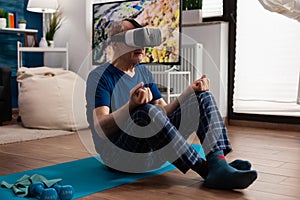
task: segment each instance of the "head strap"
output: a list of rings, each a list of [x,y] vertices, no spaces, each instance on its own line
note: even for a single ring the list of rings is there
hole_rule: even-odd
[[[142,28],[143,26],[133,19],[131,18],[127,18],[122,21],[127,21],[131,23],[133,25],[134,25],[135,28]]]

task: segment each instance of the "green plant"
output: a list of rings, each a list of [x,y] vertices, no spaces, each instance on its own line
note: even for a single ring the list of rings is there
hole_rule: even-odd
[[[6,11],[4,9],[0,8],[0,18],[6,18]]]
[[[183,10],[191,10],[198,9],[202,9],[202,0],[183,0]]]
[[[27,22],[27,21],[23,19],[19,19],[18,22],[19,24],[23,24],[21,23],[26,24]]]
[[[62,22],[62,17],[61,19],[62,13],[58,11],[56,12],[52,15],[52,17],[50,21],[49,27],[46,33],[46,40],[53,40],[54,36],[56,32],[61,26]]]

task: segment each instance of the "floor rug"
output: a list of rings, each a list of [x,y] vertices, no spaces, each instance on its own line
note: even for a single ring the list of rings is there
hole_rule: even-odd
[[[75,132],[70,131],[58,130],[54,130],[34,129],[25,128],[19,124],[16,124],[12,125],[0,126],[0,144],[5,144],[19,142],[27,141],[45,138],[53,137],[57,136],[73,134]]]
[[[21,177],[26,174],[30,176],[34,174],[38,174],[42,175],[48,179],[63,178],[62,184],[69,184],[73,186],[75,190],[75,198],[79,198],[85,196],[108,189],[149,177],[160,174],[176,168],[172,164],[167,164],[159,169],[148,173],[133,174],[125,173],[119,173],[113,172],[107,169],[96,157],[91,157],[70,162],[63,163],[47,167],[40,168],[17,173],[7,175],[3,176],[0,176],[0,182],[5,181],[9,183],[15,183],[15,181]],[[34,199],[32,198],[19,198],[15,196],[12,190],[4,188],[0,188],[0,199],[11,200],[17,200]],[[192,145],[198,151],[200,155],[204,158],[204,153],[200,145]]]

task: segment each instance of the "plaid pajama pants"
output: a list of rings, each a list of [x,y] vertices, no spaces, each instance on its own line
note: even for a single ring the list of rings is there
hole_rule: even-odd
[[[125,129],[114,135],[109,137],[105,142],[101,142],[101,147],[96,148],[105,164],[112,168],[122,171],[133,172],[143,172],[156,169],[168,161],[172,163],[181,171],[185,173],[201,158],[197,152],[190,145],[186,140],[194,131],[200,140],[203,148],[206,155],[222,149],[225,155],[231,150],[231,146],[228,137],[225,125],[216,105],[214,98],[210,92],[202,92],[191,95],[180,103],[180,106],[173,113],[168,116],[158,107],[151,104],[146,104],[139,107],[131,113],[131,118],[127,120]]]

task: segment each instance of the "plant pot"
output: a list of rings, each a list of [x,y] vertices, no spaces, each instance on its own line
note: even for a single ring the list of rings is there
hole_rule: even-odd
[[[0,18],[0,29],[5,28],[6,28],[7,25],[6,18]]]
[[[196,9],[192,10],[184,10],[182,13],[183,17],[182,22],[184,24],[197,24],[202,23],[202,10],[200,9]]]
[[[55,41],[51,40],[46,41],[48,42],[48,46],[50,47],[54,47],[54,42]]]
[[[19,23],[18,25],[19,29],[26,29],[26,24],[24,23]]]

